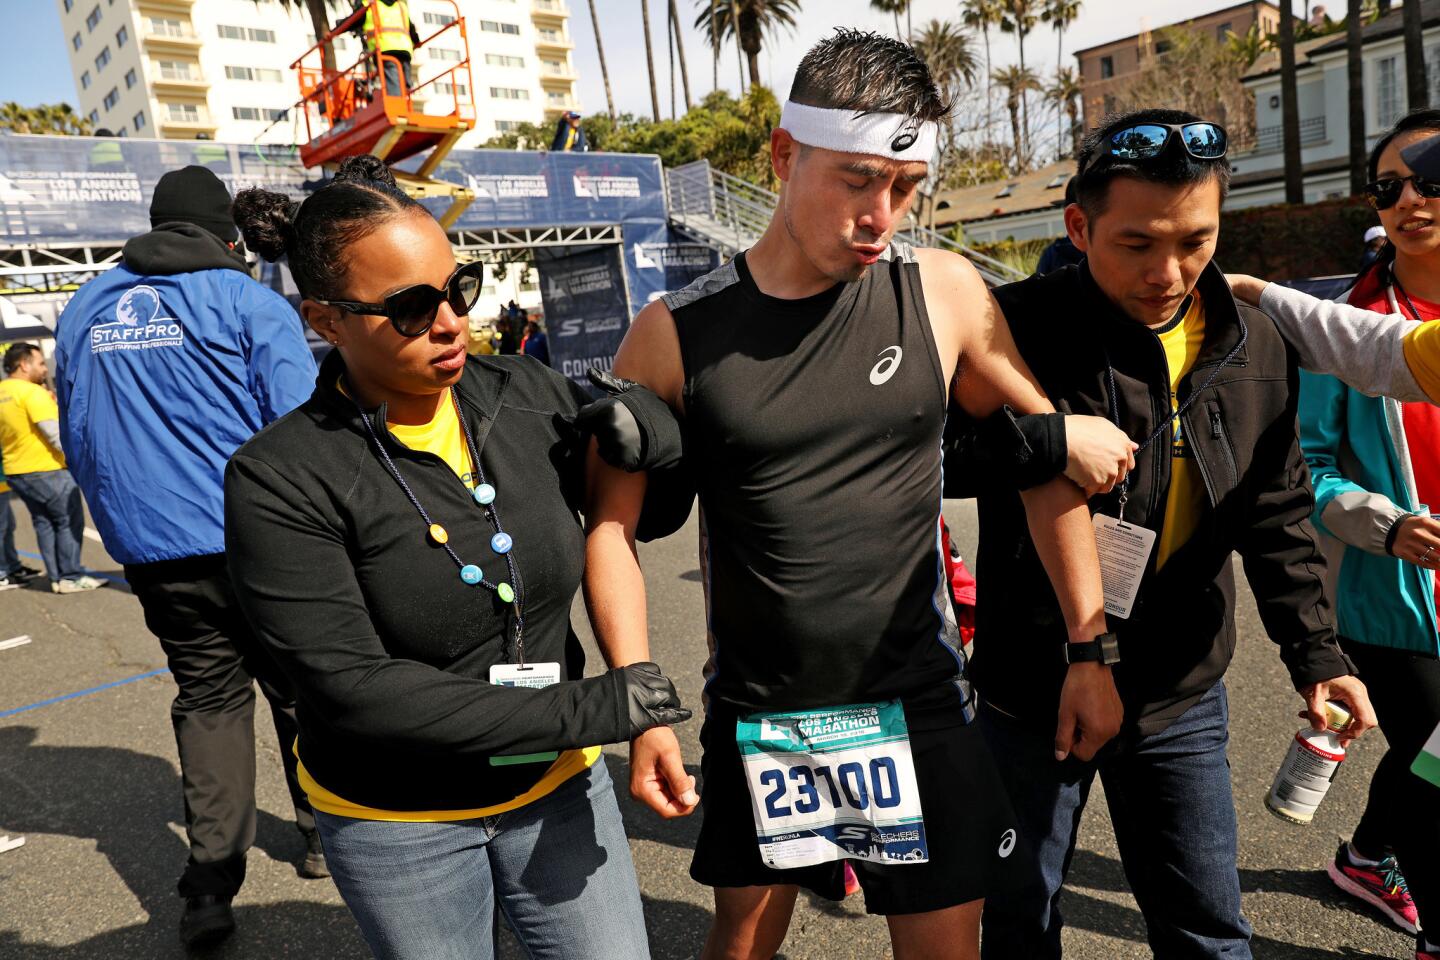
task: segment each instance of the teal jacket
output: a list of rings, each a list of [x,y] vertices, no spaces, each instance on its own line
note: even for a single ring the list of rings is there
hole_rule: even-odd
[[[1330,561],[1330,576],[1340,635],[1358,642],[1434,656],[1440,655],[1440,635],[1437,631],[1433,577],[1429,571],[1391,556],[1387,549],[1392,528],[1398,520],[1432,506],[1418,502],[1400,404],[1391,399],[1366,396],[1333,377],[1302,372],[1299,411],[1300,437],[1316,493],[1315,526],[1330,539],[1325,548]]]

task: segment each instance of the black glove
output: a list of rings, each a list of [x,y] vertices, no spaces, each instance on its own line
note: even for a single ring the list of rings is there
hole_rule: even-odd
[[[691,718],[693,712],[682,707],[673,684],[654,662],[637,662],[620,669],[625,688],[632,739],[653,727],[681,723]]]
[[[614,377],[611,373],[592,366],[588,373],[590,381],[608,395],[579,409],[575,419],[577,429],[591,434],[597,441],[598,451],[602,459],[611,465],[633,473],[644,465],[647,438],[634,414],[621,398],[632,389],[644,389],[632,381]]]

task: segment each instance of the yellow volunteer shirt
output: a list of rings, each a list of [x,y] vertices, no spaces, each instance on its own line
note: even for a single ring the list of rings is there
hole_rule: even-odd
[[[1159,537],[1156,570],[1161,569],[1171,555],[1194,534],[1203,506],[1204,489],[1197,465],[1189,449],[1181,422],[1177,418],[1173,427],[1171,450],[1171,475],[1163,528]],[[1195,294],[1183,314],[1155,332],[1165,351],[1170,379],[1171,410],[1179,409],[1178,389],[1181,381],[1192,368],[1200,352],[1205,330],[1204,308],[1199,296]]]
[[[498,815],[527,805],[551,793],[567,780],[593,765],[601,756],[600,746],[562,752],[551,764],[542,778],[526,792],[503,803],[481,808],[449,810],[414,811],[397,811],[373,808],[346,800],[317,783],[301,762],[297,766],[297,777],[314,808],[333,815],[369,820],[417,822],[444,822]],[[476,486],[468,452],[453,404],[447,401],[441,404],[434,419],[428,423],[419,425],[387,424],[392,436],[409,448],[434,454],[442,459],[469,488]],[[299,758],[298,739],[294,751]]]
[[[1434,402],[1440,403],[1440,324],[1428,322],[1419,325],[1406,334],[1403,344],[1404,355],[1407,365],[1418,384]]]
[[[36,426],[39,422],[59,419],[58,407],[54,398],[45,387],[17,378],[0,379],[0,458],[8,475],[15,475],[64,469],[66,465],[63,457],[52,450]]]

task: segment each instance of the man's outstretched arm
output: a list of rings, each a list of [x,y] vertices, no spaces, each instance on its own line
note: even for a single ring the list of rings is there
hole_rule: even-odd
[[[587,467],[586,554],[584,586],[587,609],[602,654],[610,667],[649,660],[647,611],[644,579],[635,549],[635,537],[645,497],[646,474],[625,472],[602,461],[592,443]],[[615,358],[614,373],[647,386],[676,409],[683,380],[678,339],[668,309],[657,300],[639,313]],[[669,726],[656,726],[632,741],[630,794],[666,818],[688,815],[698,804],[694,778],[685,771],[678,742]]]

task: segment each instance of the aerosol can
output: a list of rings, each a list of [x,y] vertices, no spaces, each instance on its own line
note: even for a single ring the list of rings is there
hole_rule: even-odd
[[[1296,734],[1266,798],[1266,807],[1275,815],[1291,823],[1306,824],[1311,822],[1319,805],[1325,796],[1346,754],[1345,748],[1337,736],[1351,724],[1351,713],[1341,705],[1327,700],[1325,711],[1327,729],[1317,732],[1307,726]]]

